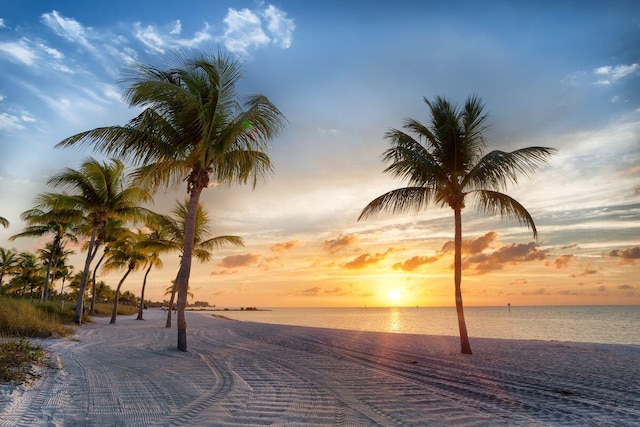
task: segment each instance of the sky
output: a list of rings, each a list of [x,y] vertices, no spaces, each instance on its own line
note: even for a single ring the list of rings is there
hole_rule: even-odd
[[[0,0],[0,214],[12,223],[0,232],[0,247],[36,251],[47,239],[7,239],[24,228],[19,214],[32,207],[36,195],[49,190],[47,179],[66,167],[78,168],[87,157],[105,158],[87,148],[53,148],[57,142],[76,133],[98,127],[123,124],[138,113],[122,102],[122,73],[131,63],[159,64],[176,50],[228,51],[243,63],[243,79],[237,89],[242,96],[263,93],[287,116],[287,126],[267,151],[275,166],[273,176],[256,187],[206,188],[201,199],[211,218],[212,235],[239,235],[246,247],[220,249],[209,263],[193,265],[190,284],[195,299],[221,307],[344,306],[453,306],[453,211],[431,207],[415,215],[383,215],[358,223],[358,214],[375,197],[406,184],[383,173],[382,152],[389,146],[384,133],[410,117],[428,123],[427,99],[443,96],[460,105],[471,95],[480,96],[489,115],[487,150],[512,150],[529,146],[553,147],[559,151],[540,171],[506,190],[529,210],[538,226],[539,240],[517,223],[477,214],[470,203],[463,212],[463,292],[465,305],[640,305],[640,4],[636,1],[363,1],[188,1],[188,7],[164,0],[91,2],[73,1]],[[146,296],[159,301],[178,269],[178,254],[165,254],[163,268],[150,273]],[[152,209],[165,214],[187,194],[183,185],[156,197]],[[135,273],[122,288],[138,294],[143,274]],[[84,255],[78,248],[71,260],[79,271]],[[101,277],[115,289],[121,273]]]

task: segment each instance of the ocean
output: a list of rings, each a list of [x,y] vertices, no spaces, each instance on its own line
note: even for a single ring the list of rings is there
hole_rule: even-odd
[[[640,345],[640,306],[527,306],[497,307],[465,307],[465,316],[469,337],[600,343]],[[225,311],[221,313],[232,319],[265,323],[343,329],[414,334],[459,336],[455,307],[418,307],[384,308],[362,307],[358,308],[273,308],[268,311]]]

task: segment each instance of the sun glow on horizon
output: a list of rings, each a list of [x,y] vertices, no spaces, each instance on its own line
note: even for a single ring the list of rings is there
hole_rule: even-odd
[[[393,302],[397,302],[403,298],[402,292],[401,292],[397,289],[391,289],[387,294],[388,299]]]

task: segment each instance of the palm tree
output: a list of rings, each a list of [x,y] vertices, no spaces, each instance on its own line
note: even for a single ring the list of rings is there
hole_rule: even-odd
[[[241,76],[239,63],[227,55],[219,54],[182,55],[177,62],[164,69],[153,66],[136,65],[125,79],[130,85],[123,95],[131,107],[145,107],[144,111],[125,125],[95,129],[78,134],[61,141],[57,146],[94,145],[97,150],[126,159],[141,166],[137,172],[138,179],[156,189],[168,189],[186,181],[189,201],[182,261],[178,275],[178,350],[187,351],[185,310],[192,259],[197,208],[201,192],[212,182],[228,185],[252,182],[254,186],[273,169],[265,151],[269,143],[284,126],[284,115],[263,95],[252,95],[243,103],[237,93],[236,85]]]
[[[24,297],[28,289],[30,298],[32,298],[34,290],[36,290],[42,285],[44,277],[44,270],[36,255],[30,252],[24,251],[17,255],[16,275],[10,282],[12,290],[15,295],[19,294]]]
[[[124,282],[130,273],[137,270],[147,262],[147,258],[146,253],[141,250],[138,244],[138,236],[133,233],[129,233],[124,235],[114,243],[108,254],[107,259],[102,269],[106,272],[125,269],[125,272],[118,284],[116,289],[110,324],[116,323],[118,301],[121,287]]]
[[[182,260],[183,255],[189,200],[180,203],[176,201],[174,208],[169,215],[151,215],[150,220],[163,231],[165,238],[152,241],[144,242],[142,244],[159,251],[178,251]],[[206,239],[210,233],[208,212],[199,203],[196,214],[193,250],[192,254],[199,262],[207,262],[211,259],[213,251],[228,245],[239,246],[244,246],[243,238],[236,236],[219,236]],[[177,288],[177,278],[173,281],[169,307],[173,307]],[[167,313],[166,327],[171,328],[171,309]]]
[[[137,204],[150,200],[150,194],[138,187],[128,186],[124,174],[124,165],[121,161],[114,159],[109,163],[95,160],[91,158],[82,164],[79,170],[66,168],[60,173],[49,180],[48,184],[61,187],[65,190],[72,190],[71,194],[48,194],[55,199],[59,208],[74,209],[82,213],[84,220],[85,232],[90,238],[74,316],[74,322],[80,325],[82,316],[84,295],[91,263],[95,254],[94,248],[98,235],[104,228],[108,220],[114,219],[123,221],[141,219],[149,212]]]
[[[122,236],[130,231],[124,226],[124,222],[119,219],[114,219],[112,218],[107,220],[104,226],[99,231],[94,247],[94,253],[92,256],[92,260],[95,256],[100,246],[104,246],[103,253],[96,263],[93,269],[91,298],[89,311],[91,315],[95,315],[96,291],[96,286],[97,282],[96,277],[98,269],[109,252],[112,243]]]
[[[484,155],[485,142],[483,137],[487,116],[483,111],[484,106],[478,97],[472,95],[461,110],[444,98],[438,97],[432,102],[424,99],[431,112],[431,125],[425,125],[414,119],[406,119],[404,128],[408,133],[393,128],[386,133],[385,138],[391,140],[391,147],[385,151],[382,160],[390,164],[384,171],[407,181],[409,186],[387,192],[370,202],[363,210],[358,221],[375,215],[381,211],[396,213],[416,212],[426,208],[430,202],[442,208],[448,206],[454,210],[455,235],[454,276],[456,309],[458,317],[462,353],[471,354],[463,309],[461,286],[462,262],[461,258],[462,230],[461,214],[467,196],[472,196],[480,212],[491,215],[498,214],[502,217],[516,219],[531,229],[536,240],[538,235],[533,219],[529,213],[518,201],[503,193],[509,183],[517,183],[518,174],[527,175],[537,170],[556,151],[552,148],[540,147],[523,148],[512,152],[494,151]]]
[[[3,279],[5,275],[11,275],[15,273],[18,261],[17,253],[11,249],[7,249],[0,247],[0,290],[3,286]]]
[[[9,240],[14,240],[21,237],[40,237],[47,234],[53,234],[52,248],[49,252],[50,256],[46,264],[47,268],[41,297],[41,301],[48,299],[49,284],[51,275],[51,267],[54,266],[54,257],[59,251],[65,238],[73,242],[77,242],[77,238],[75,234],[76,225],[81,218],[81,214],[77,210],[69,209],[60,209],[55,207],[57,200],[49,194],[43,194],[36,198],[36,206],[46,207],[43,209],[36,207],[26,211],[21,214],[21,218],[27,225],[22,232],[11,236]]]
[[[139,242],[138,247],[146,254],[147,268],[144,275],[140,296],[140,302],[137,320],[143,320],[144,300],[147,279],[150,272],[153,267],[162,268],[163,264],[158,250],[155,250],[143,244],[146,243],[160,242],[164,237],[162,228],[151,225],[150,227],[150,231],[141,235],[138,239]]]
[[[0,225],[4,227],[4,228],[8,228],[10,224],[10,222],[5,218],[0,216]]]
[[[44,298],[41,297],[41,301],[50,299],[51,290],[55,290],[53,283],[58,277],[58,268],[66,268],[66,263],[68,256],[76,252],[72,250],[65,250],[63,242],[54,249],[56,245],[54,241],[46,244],[44,248],[38,250],[39,257],[43,264],[46,268],[45,287],[47,287],[46,291],[43,290]]]

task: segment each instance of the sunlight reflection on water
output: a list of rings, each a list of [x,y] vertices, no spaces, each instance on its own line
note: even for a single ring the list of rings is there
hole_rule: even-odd
[[[564,306],[542,307],[512,307],[510,312],[506,307],[468,307],[464,309],[469,335],[475,337],[548,340],[603,343],[632,344],[640,345],[640,306]],[[234,319],[278,324],[387,332],[417,334],[458,336],[458,329],[455,307],[427,307],[371,308],[355,308],[275,308],[270,311],[224,311],[225,315]]]

